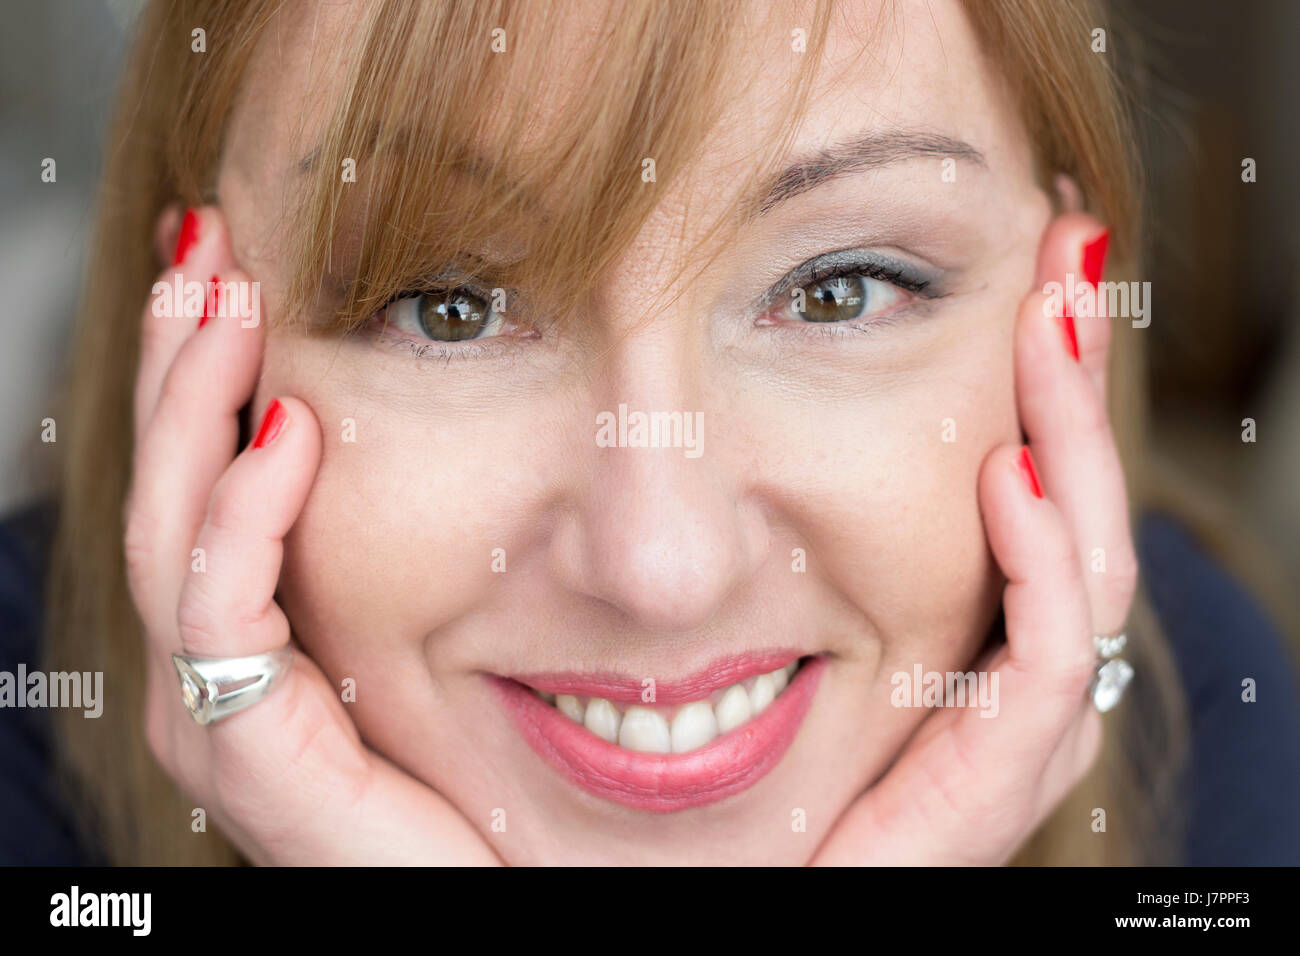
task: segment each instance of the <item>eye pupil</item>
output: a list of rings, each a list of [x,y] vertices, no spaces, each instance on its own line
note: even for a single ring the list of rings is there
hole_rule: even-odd
[[[798,313],[804,320],[816,322],[833,322],[849,320],[861,316],[866,298],[865,282],[861,276],[841,276],[819,282],[811,286],[811,292],[806,298],[806,308]]]
[[[426,293],[420,297],[419,318],[423,331],[432,339],[439,341],[460,341],[476,338],[483,330],[487,323],[486,303],[474,296],[457,291],[438,293]]]

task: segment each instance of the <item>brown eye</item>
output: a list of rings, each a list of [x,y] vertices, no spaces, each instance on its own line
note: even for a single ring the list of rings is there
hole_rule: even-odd
[[[450,290],[445,292],[423,293],[418,296],[417,303],[418,322],[421,332],[434,341],[460,341],[473,339],[480,336],[489,323],[490,311],[485,301],[462,290]]]
[[[850,320],[860,317],[863,313],[867,295],[864,277],[851,275],[835,277],[804,286],[804,306],[802,310],[795,308],[794,313],[804,320],[812,322],[836,322]]]

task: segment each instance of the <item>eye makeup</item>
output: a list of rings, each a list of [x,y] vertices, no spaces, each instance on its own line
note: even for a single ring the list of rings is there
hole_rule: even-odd
[[[876,332],[916,312],[915,306],[947,296],[941,283],[946,274],[937,268],[917,265],[903,258],[871,249],[854,248],[828,252],[809,259],[789,271],[760,294],[746,312],[755,326],[775,326],[780,335],[817,333],[834,336]],[[541,331],[531,319],[526,323],[509,322],[499,334],[456,340],[425,338],[405,330],[391,330],[386,311],[396,303],[415,296],[464,292],[489,302],[496,290],[486,288],[487,283],[477,281],[469,269],[449,267],[390,296],[383,309],[377,311],[357,329],[385,350],[400,350],[423,360],[433,360],[448,366],[452,360],[488,358],[507,352],[524,340],[541,338]],[[853,275],[885,283],[911,294],[911,301],[878,315],[833,322],[793,321],[776,322],[766,319],[771,309],[789,299],[794,290]],[[512,320],[524,298],[513,291],[506,291]]]
[[[848,249],[824,253],[806,261],[789,272],[770,286],[752,306],[756,314],[765,314],[773,305],[790,296],[792,291],[804,286],[840,277],[858,275],[886,282],[926,299],[940,298],[944,293],[937,289],[939,275],[936,270],[923,269],[903,260],[871,250],[859,249]]]

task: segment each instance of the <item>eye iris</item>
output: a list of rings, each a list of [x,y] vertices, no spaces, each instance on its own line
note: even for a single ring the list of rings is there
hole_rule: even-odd
[[[865,281],[859,276],[840,276],[810,285],[805,300],[805,309],[798,314],[806,320],[816,322],[831,322],[849,320],[861,315],[866,297]]]
[[[432,339],[440,341],[458,341],[476,338],[483,330],[488,318],[486,303],[474,296],[459,292],[425,294],[420,298],[419,319],[423,331]]]

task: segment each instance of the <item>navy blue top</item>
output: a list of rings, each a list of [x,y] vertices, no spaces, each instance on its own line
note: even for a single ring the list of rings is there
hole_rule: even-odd
[[[1182,862],[1192,865],[1300,865],[1300,701],[1295,670],[1274,625],[1175,519],[1153,512],[1139,521],[1137,542],[1144,578],[1178,662],[1188,702],[1192,750],[1181,792],[1187,820]],[[0,864],[74,864],[103,862],[98,847],[81,845],[50,777],[49,710],[0,708]],[[0,524],[0,671],[15,673],[19,661],[37,671],[44,573],[54,514],[49,504],[22,509]],[[1256,681],[1256,702],[1242,702],[1242,680],[1248,677]]]

